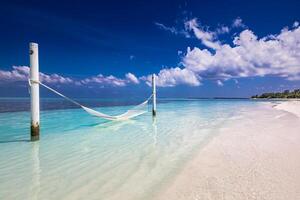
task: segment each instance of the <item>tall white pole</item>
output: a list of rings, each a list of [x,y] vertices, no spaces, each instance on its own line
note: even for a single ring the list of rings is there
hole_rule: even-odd
[[[39,140],[40,124],[40,109],[39,88],[39,83],[38,85],[39,77],[39,72],[38,51],[38,44],[36,43],[30,43],[29,47],[30,49],[30,71],[31,91],[31,137],[31,141],[35,141]]]
[[[152,90],[153,98],[152,96],[153,101],[152,106],[152,115],[155,116],[156,116],[156,85],[155,74],[152,74]]]

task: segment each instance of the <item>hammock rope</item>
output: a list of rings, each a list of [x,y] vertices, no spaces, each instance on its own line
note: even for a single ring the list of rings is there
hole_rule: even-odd
[[[52,88],[46,85],[39,81],[31,80],[29,80],[29,85],[33,84],[31,83],[35,83],[39,84],[49,90],[65,99],[76,105],[81,107],[83,109],[88,113],[93,116],[103,118],[109,120],[117,121],[122,120],[126,120],[131,118],[136,117],[147,112],[147,111],[141,109],[146,105],[147,105],[153,94],[143,102],[126,111],[125,113],[119,115],[111,116],[113,115],[108,115],[98,111],[94,110],[83,105],[64,95]]]

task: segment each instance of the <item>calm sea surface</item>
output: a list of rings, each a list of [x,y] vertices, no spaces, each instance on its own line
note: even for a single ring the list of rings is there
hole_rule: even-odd
[[[242,115],[250,107],[256,108],[260,102],[244,100],[160,100],[157,110],[157,117],[153,119],[150,112],[131,120],[119,122],[110,122],[94,117],[66,102],[56,99],[44,99],[41,103],[41,137],[39,142],[29,142],[29,126],[30,122],[29,99],[0,99],[0,199],[123,199],[151,199],[170,183],[177,173],[194,154],[213,137],[218,134],[218,129],[229,120],[237,120],[236,116]],[[81,99],[79,101],[88,106],[96,107],[99,111],[109,114],[121,114],[139,101],[111,100]],[[151,111],[151,105],[147,110]]]

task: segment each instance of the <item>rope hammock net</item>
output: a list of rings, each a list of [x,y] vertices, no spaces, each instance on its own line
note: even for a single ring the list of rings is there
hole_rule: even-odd
[[[39,81],[29,80],[29,85],[31,85],[31,83],[37,83],[51,91],[58,95],[74,104],[79,106],[83,109],[88,113],[93,116],[101,118],[108,120],[117,121],[125,120],[136,117],[143,114],[147,112],[145,108],[152,97],[153,94],[145,101],[140,104],[139,104],[128,110],[124,113],[119,115],[108,115],[90,108],[86,107],[79,103],[73,100],[57,91],[50,87],[44,84]]]

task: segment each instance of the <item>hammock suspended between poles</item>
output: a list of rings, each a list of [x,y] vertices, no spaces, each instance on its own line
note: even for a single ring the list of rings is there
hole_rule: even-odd
[[[136,106],[135,106],[124,113],[119,115],[111,116],[113,115],[108,115],[92,109],[84,106],[77,102],[64,95],[50,87],[44,84],[39,81],[29,80],[29,85],[31,85],[31,83],[37,83],[49,90],[60,96],[65,99],[73,103],[74,104],[79,106],[83,109],[88,113],[93,116],[101,118],[108,120],[116,121],[127,120],[131,118],[133,118],[143,114],[147,112],[148,111],[143,110],[142,108],[146,106],[151,98],[152,98],[153,93],[150,97],[147,100]]]

